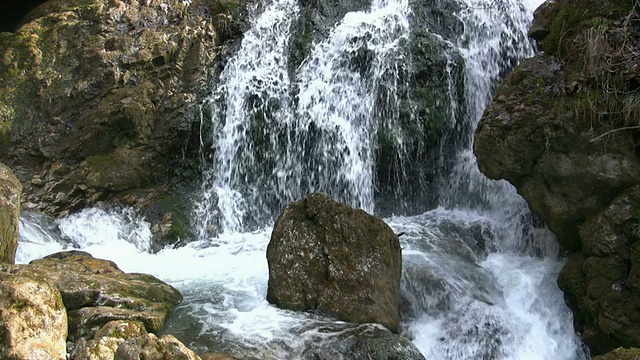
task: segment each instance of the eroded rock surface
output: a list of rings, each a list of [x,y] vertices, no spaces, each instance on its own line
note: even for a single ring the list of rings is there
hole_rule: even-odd
[[[344,321],[359,323],[373,322],[382,324],[396,333],[400,326],[399,303],[402,264],[399,240],[390,227],[380,219],[336,201],[325,195],[311,194],[300,201],[290,204],[276,221],[267,252],[269,268],[268,301],[282,308],[303,311],[313,311],[333,316]]]
[[[18,242],[18,237],[20,210],[20,206],[22,195],[22,185],[9,168],[0,162],[0,263],[4,262],[12,264],[15,262],[15,258]]]
[[[6,265],[0,264],[0,358],[10,360],[66,360],[67,316],[60,293],[53,283],[44,274],[22,265]]]

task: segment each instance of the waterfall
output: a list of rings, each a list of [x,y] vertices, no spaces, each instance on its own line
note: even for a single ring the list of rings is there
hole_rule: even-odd
[[[327,23],[305,18],[310,1],[273,0],[252,7],[243,38],[225,58],[223,70],[203,108],[203,136],[212,146],[204,151],[206,172],[194,218],[199,237],[185,247],[150,253],[148,224],[129,211],[98,211],[92,208],[57,222],[23,215],[18,259],[21,263],[60,249],[77,248],[116,262],[123,271],[150,273],[178,287],[185,299],[166,322],[167,330],[196,351],[226,351],[248,359],[300,359],[308,348],[333,336],[329,329],[348,329],[351,325],[328,318],[277,309],[266,302],[268,271],[265,254],[273,221],[287,204],[311,192],[323,192],[353,206],[384,216],[394,231],[405,233],[400,239],[403,250],[401,293],[402,331],[429,360],[501,359],[582,360],[589,358],[573,328],[571,315],[555,282],[563,263],[555,237],[532,217],[527,205],[507,182],[487,180],[478,170],[472,147],[474,129],[501,80],[518,63],[536,52],[526,33],[536,1],[440,0],[419,2],[404,0],[376,0],[359,10],[340,8],[340,1],[328,4],[339,17]],[[316,31],[302,33],[296,24],[312,21]]]

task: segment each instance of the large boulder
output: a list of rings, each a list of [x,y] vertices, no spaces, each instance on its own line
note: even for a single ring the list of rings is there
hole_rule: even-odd
[[[399,304],[402,263],[399,240],[390,227],[379,218],[370,215],[363,211],[335,201],[326,195],[311,194],[303,199],[288,206],[276,221],[267,250],[269,273],[267,300],[281,308],[302,311],[312,311],[333,316],[341,320],[358,323],[379,323],[396,333],[400,325]]]
[[[151,275],[132,273],[124,273],[113,262],[94,258],[89,254],[77,251],[70,251],[55,254],[30,262],[29,267],[46,274],[60,291],[69,317],[69,341],[75,341],[80,338],[91,339],[102,326],[113,320],[131,320],[143,323],[147,331],[156,333],[162,329],[166,317],[173,307],[182,301],[182,295],[174,288]]]
[[[22,186],[11,170],[0,162],[0,263],[4,262],[12,264],[15,262],[15,257],[18,241],[18,232]]]
[[[97,0],[57,0],[46,2],[31,12],[14,33],[0,33],[0,75],[3,81],[0,85],[0,158],[13,168],[28,194],[24,207],[59,216],[102,200],[119,200],[126,196],[141,203],[164,186],[178,180],[196,179],[198,138],[200,106],[218,70],[216,66],[225,40],[240,33],[238,16],[241,6],[237,0],[153,0],[149,1]]]
[[[562,247],[572,253],[559,276],[559,284],[574,315],[576,327],[595,356],[621,346],[640,347],[640,297],[638,291],[640,251],[640,160],[637,149],[640,118],[640,66],[640,21],[637,3],[625,0],[588,2],[557,0],[538,9],[531,33],[545,52],[523,62],[500,87],[493,102],[488,106],[475,134],[474,150],[481,171],[491,178],[509,180],[556,235]]]
[[[10,360],[66,360],[67,316],[60,293],[55,286],[46,276],[39,272],[22,265],[6,265],[0,264],[0,358]]]

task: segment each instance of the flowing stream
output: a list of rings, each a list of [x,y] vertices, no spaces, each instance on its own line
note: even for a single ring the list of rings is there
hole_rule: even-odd
[[[295,0],[274,0],[254,9],[248,29],[225,67],[205,107],[212,120],[210,139],[214,146],[194,216],[199,238],[183,247],[151,253],[149,224],[129,209],[87,209],[56,222],[28,212],[22,216],[17,261],[22,263],[64,249],[82,249],[98,257],[114,260],[123,271],[151,273],[178,288],[186,299],[167,320],[167,330],[197,351],[225,351],[257,359],[302,359],[305,348],[323,342],[351,325],[318,316],[277,309],[266,302],[268,272],[265,253],[273,221],[286,204],[314,191],[323,192],[354,206],[376,213],[378,130],[390,132],[401,170],[411,166],[407,141],[402,134],[403,118],[416,119],[408,103],[412,58],[407,50],[416,29],[413,4],[406,0],[375,0],[363,10],[348,12],[320,38],[312,40],[301,64],[291,64],[289,53],[295,24],[303,12]],[[437,202],[419,214],[402,213],[400,205],[385,220],[401,237],[403,252],[402,301],[403,335],[408,336],[427,359],[507,359],[580,360],[589,358],[573,329],[572,316],[555,281],[563,263],[555,237],[533,219],[525,203],[508,183],[491,181],[479,173],[471,148],[473,131],[500,80],[521,60],[535,54],[525,32],[538,2],[463,0],[454,3],[454,18],[463,24],[461,35],[447,35],[427,26],[425,30],[447,50],[441,93],[448,99],[449,137],[456,140],[453,150],[442,146],[439,156],[447,161],[435,162],[434,181],[428,188],[415,187],[413,191],[438,192]],[[455,77],[455,57],[464,59],[462,79]]]

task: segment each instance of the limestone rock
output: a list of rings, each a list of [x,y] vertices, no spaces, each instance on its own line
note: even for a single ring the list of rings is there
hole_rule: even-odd
[[[143,323],[147,331],[156,332],[160,330],[169,311],[183,299],[180,293],[174,288],[150,275],[122,272],[113,262],[94,258],[89,254],[77,251],[70,251],[54,254],[32,262],[29,266],[47,274],[59,289],[69,316],[69,341],[75,341],[81,337],[89,339],[105,324],[113,320],[135,320]]]
[[[143,324],[139,322],[117,320],[119,321],[112,321],[104,325],[96,334],[94,338],[88,341],[82,338],[77,342],[71,356],[71,360],[113,360],[118,347],[127,340],[143,336],[147,334],[146,330]]]
[[[0,264],[0,358],[10,360],[66,360],[67,316],[60,293],[52,282],[45,276],[38,272],[21,265],[8,266]]]
[[[399,310],[400,280],[402,265],[401,252],[398,238],[389,226],[380,219],[336,201],[325,195],[311,194],[300,201],[290,204],[276,221],[267,250],[269,273],[267,300],[282,308],[301,311],[313,311],[333,316],[341,320],[358,323],[377,322],[395,332],[399,330],[400,320]]]
[[[11,170],[0,162],[0,263],[4,262],[12,264],[15,262],[15,257],[18,241],[18,227],[19,221],[22,186]]]
[[[201,360],[201,358],[174,337],[170,335],[165,335],[159,338],[153,334],[148,334],[137,338],[128,340],[119,346],[115,354],[114,360],[137,360],[141,359],[150,360]]]

